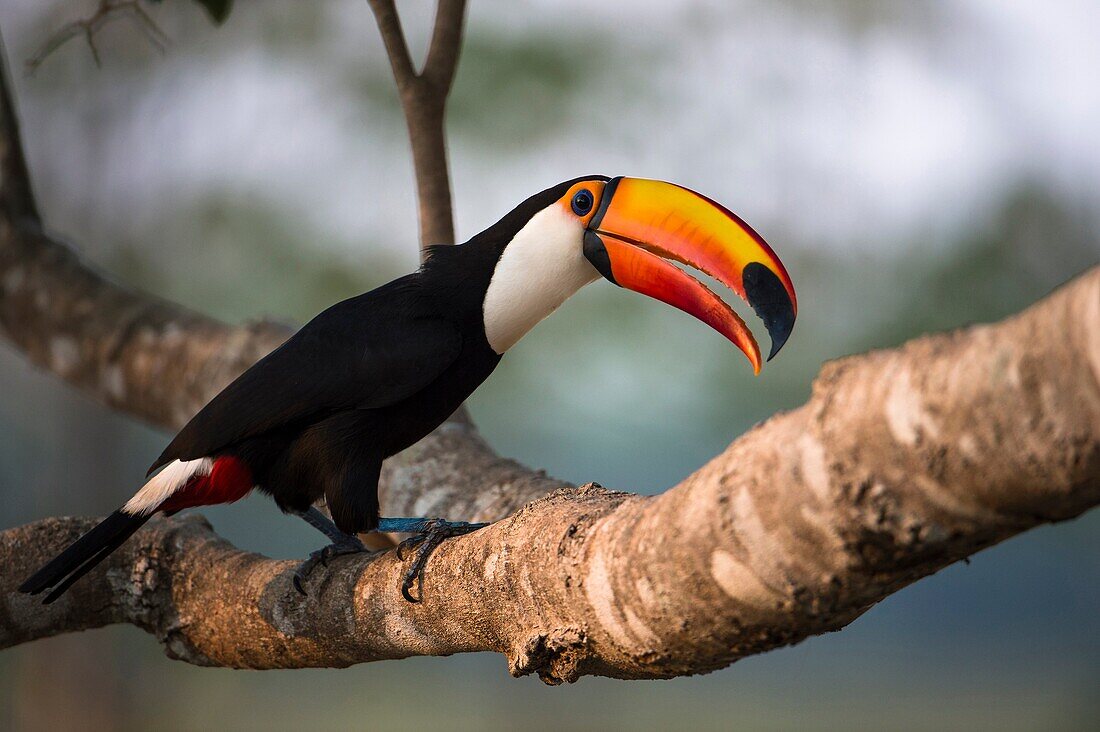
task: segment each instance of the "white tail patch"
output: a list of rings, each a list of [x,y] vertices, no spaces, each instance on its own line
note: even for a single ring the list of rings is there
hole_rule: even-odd
[[[123,506],[122,511],[134,515],[149,515],[169,497],[188,483],[193,477],[209,475],[212,471],[214,462],[211,458],[200,458],[194,460],[182,462],[178,460],[171,462],[152,478]]]

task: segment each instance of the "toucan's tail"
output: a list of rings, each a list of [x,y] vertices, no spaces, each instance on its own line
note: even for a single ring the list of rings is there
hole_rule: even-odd
[[[19,588],[20,592],[36,595],[46,590],[51,589],[42,604],[51,604],[75,582],[95,567],[114,551],[151,518],[151,515],[135,515],[119,510],[109,516],[78,539],[24,582]]]

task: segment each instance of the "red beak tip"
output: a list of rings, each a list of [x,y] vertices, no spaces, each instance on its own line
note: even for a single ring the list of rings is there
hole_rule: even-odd
[[[762,369],[762,362],[759,351],[755,349],[755,353],[748,349],[742,349],[747,359],[748,359],[753,370],[754,376],[758,376]]]

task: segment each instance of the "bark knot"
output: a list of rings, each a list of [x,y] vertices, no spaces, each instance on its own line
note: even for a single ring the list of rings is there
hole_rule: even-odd
[[[564,682],[574,683],[581,675],[581,664],[588,655],[588,641],[586,633],[581,628],[568,627],[542,631],[527,637],[520,647],[514,649],[508,654],[509,670],[512,676],[517,677],[537,673],[542,681],[549,685],[558,685]]]

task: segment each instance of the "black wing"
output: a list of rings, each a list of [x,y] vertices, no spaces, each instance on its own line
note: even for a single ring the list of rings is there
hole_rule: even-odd
[[[150,472],[173,460],[190,460],[214,454],[237,442],[275,429],[307,424],[344,409],[382,407],[401,401],[427,386],[455,361],[463,344],[458,327],[434,313],[421,297],[414,274],[362,295],[336,304],[313,319],[280,347],[255,364],[211,400],[180,432],[152,466]]]

